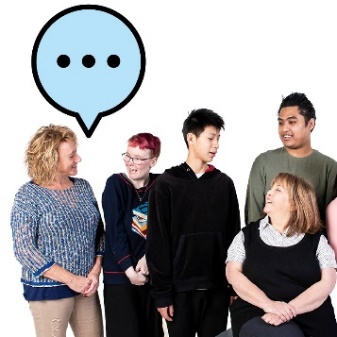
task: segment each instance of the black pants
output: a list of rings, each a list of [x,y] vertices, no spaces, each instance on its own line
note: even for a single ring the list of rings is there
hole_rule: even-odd
[[[198,337],[214,337],[226,330],[228,314],[229,296],[227,288],[219,288],[221,289],[199,290],[177,293],[174,296],[174,314],[172,322],[167,322],[169,337],[193,337],[197,334]]]
[[[147,284],[143,286],[137,286],[130,284],[120,285],[104,284],[104,300],[106,327],[106,337],[163,337],[164,333],[162,325],[162,319],[155,307],[153,300],[150,295],[150,286]]]
[[[278,326],[274,326],[267,323],[260,317],[255,317],[244,324],[241,329],[239,335],[241,337],[304,337],[303,333],[297,324],[291,321],[282,324]]]

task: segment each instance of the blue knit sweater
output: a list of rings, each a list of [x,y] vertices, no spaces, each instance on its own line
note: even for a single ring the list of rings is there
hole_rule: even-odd
[[[16,194],[11,214],[11,223],[14,252],[15,256],[22,266],[22,282],[27,286],[42,288],[49,287],[62,286],[62,284],[42,276],[43,273],[56,263],[72,273],[83,276],[87,276],[94,264],[96,256],[103,254],[104,246],[104,229],[93,191],[89,183],[85,179],[72,178],[74,184],[71,188],[64,190],[53,190],[39,186],[30,181],[22,186]]]

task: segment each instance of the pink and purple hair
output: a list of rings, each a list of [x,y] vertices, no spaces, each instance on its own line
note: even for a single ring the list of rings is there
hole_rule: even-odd
[[[149,149],[151,152],[151,156],[154,157],[159,157],[161,148],[161,142],[159,138],[155,136],[150,133],[139,133],[137,134],[132,136],[128,141],[129,146],[135,147],[139,146],[140,149],[144,150]]]

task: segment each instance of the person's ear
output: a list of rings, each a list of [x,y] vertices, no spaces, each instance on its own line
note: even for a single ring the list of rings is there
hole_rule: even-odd
[[[315,119],[313,118],[311,118],[308,123],[310,131],[312,132],[315,127]]]
[[[156,165],[158,158],[157,157],[153,157],[151,160],[150,164],[150,168],[151,168]]]
[[[195,136],[193,133],[188,133],[187,136],[187,140],[188,144],[192,144]]]

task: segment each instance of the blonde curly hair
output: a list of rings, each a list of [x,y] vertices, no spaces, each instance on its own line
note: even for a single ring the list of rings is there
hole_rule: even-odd
[[[40,127],[30,141],[25,153],[25,162],[27,165],[29,177],[36,183],[40,185],[47,184],[53,181],[56,175],[58,168],[58,148],[61,142],[72,140],[77,144],[77,138],[74,132],[69,127],[51,124],[49,125]]]

